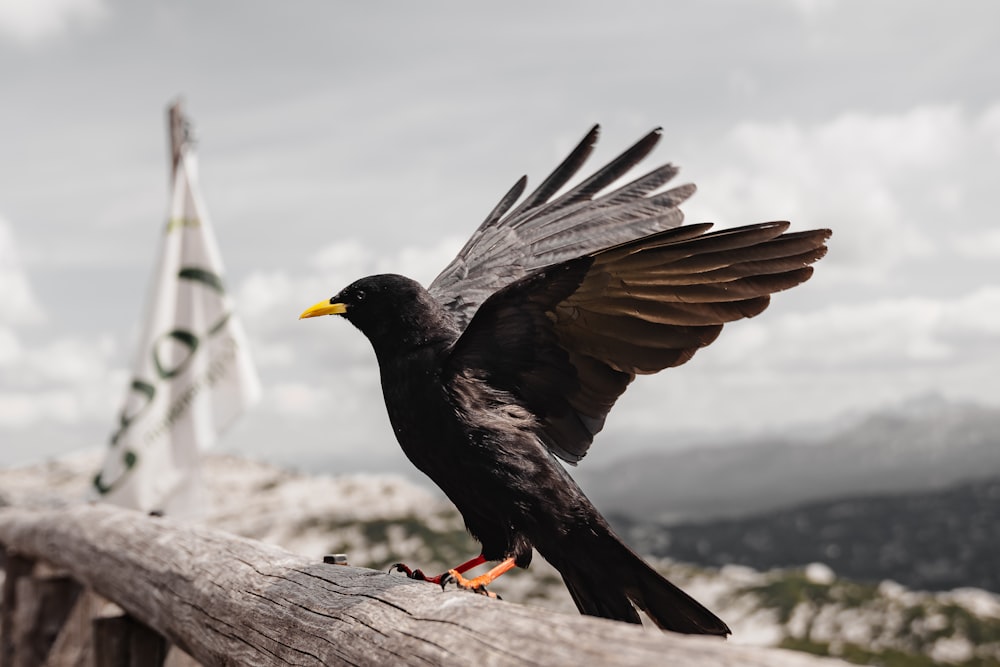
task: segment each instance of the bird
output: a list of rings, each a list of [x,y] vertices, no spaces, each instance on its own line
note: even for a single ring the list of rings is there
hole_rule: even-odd
[[[558,571],[581,614],[641,624],[640,609],[663,631],[729,636],[727,623],[656,571],[620,539],[566,469],[585,457],[613,405],[636,377],[681,365],[718,336],[725,323],[758,315],[768,306],[771,294],[805,282],[826,250],[830,229],[791,232],[787,221],[775,221],[713,231],[710,223],[684,225],[679,205],[696,191],[692,183],[665,189],[679,169],[668,163],[632,179],[623,178],[651,152],[663,134],[659,127],[574,186],[566,187],[594,150],[601,128],[597,124],[543,182],[522,200],[528,179],[522,176],[497,204],[452,261],[427,287],[396,273],[363,277],[301,313],[300,319],[328,315],[343,317],[368,337],[377,359],[385,404],[395,436],[408,459],[443,491],[462,515],[467,530],[481,545],[481,554],[435,578],[399,563],[395,568],[412,576],[491,595],[486,587],[505,571],[529,566],[534,549]],[[484,563],[498,563],[480,577],[464,578],[463,573]]]

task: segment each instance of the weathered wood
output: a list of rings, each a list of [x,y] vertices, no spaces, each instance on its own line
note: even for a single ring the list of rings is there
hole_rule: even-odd
[[[832,663],[788,652],[734,645],[719,639],[673,635],[626,624],[526,607],[458,591],[441,592],[440,587],[381,572],[314,562],[269,545],[202,528],[106,506],[82,506],[60,511],[0,510],[0,542],[17,551],[41,557],[69,570],[81,581],[116,603],[205,665],[412,665],[600,664],[605,665],[710,665],[781,666]]]
[[[129,667],[161,667],[166,657],[169,646],[164,637],[154,630],[130,617],[127,617],[129,622]]]
[[[111,604],[106,600],[89,589],[83,591],[63,625],[50,651],[45,663],[45,667],[90,667],[94,665],[93,620],[102,614],[102,610]]]
[[[93,619],[92,624],[94,655],[94,664],[99,667],[129,667],[128,651],[129,647],[128,617],[122,614],[117,616],[100,617]]]
[[[34,566],[34,560],[9,551],[5,547],[5,576],[2,588],[2,600],[0,600],[0,667],[13,667],[15,658],[16,646],[15,642],[17,633],[16,628],[15,614],[18,606],[17,592],[19,582],[30,575]]]
[[[164,663],[167,654],[168,646],[165,640],[160,634],[126,614],[96,618],[93,622],[95,664],[101,667],[161,667]]]
[[[12,667],[36,667],[44,662],[81,590],[80,584],[68,577],[23,576],[16,583],[16,602],[11,640],[15,647]]]
[[[163,667],[202,667],[200,663],[176,646],[171,646],[165,659]]]

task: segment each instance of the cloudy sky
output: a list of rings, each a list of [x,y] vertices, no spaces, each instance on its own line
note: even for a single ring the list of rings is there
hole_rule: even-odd
[[[299,466],[343,469],[404,467],[382,407],[374,358],[364,337],[336,318],[298,322],[298,312],[364,274],[393,270],[429,282],[519,175],[537,183],[596,121],[605,129],[593,164],[609,158],[654,126],[666,128],[652,162],[676,162],[700,191],[685,207],[688,220],[730,225],[789,218],[797,228],[832,227],[831,249],[810,282],[777,298],[760,318],[731,326],[689,365],[638,381],[620,402],[591,455],[598,459],[643,447],[672,447],[694,434],[776,432],[890,407],[928,393],[1000,407],[1000,230],[995,199],[1000,183],[1000,4],[799,0],[676,2],[504,2],[473,8],[474,3],[198,2],[83,0],[0,0],[0,466],[26,462],[105,443],[123,396],[167,207],[165,106],[180,93],[197,128],[201,184],[264,385],[264,400],[230,432],[220,447]]]

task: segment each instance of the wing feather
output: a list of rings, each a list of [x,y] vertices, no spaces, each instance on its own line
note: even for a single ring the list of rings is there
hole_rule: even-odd
[[[711,232],[710,225],[694,225],[662,231],[538,270],[503,287],[483,303],[453,348],[449,362],[452,372],[470,373],[513,395],[543,423],[543,438],[554,453],[573,464],[585,455],[596,433],[602,429],[609,410],[634,377],[682,364],[719,335],[725,323],[759,314],[768,306],[771,294],[804,282],[812,274],[812,264],[824,255],[829,230],[787,233],[788,222],[773,222]]]
[[[582,168],[593,150],[599,135],[599,127],[595,126],[544,181],[519,204],[510,209],[525,190],[525,179],[519,180],[494,208],[455,258],[428,287],[429,292],[451,312],[458,326],[464,328],[482,303],[494,292],[534,271],[580,256],[680,225],[684,219],[678,206],[696,190],[692,184],[657,192],[677,174],[677,168],[669,164],[658,167],[605,194],[599,194],[621,178],[651,152],[662,134],[660,128],[650,132],[628,149],[563,194],[556,196]]]

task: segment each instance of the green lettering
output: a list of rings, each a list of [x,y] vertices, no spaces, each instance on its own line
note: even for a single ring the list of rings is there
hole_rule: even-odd
[[[134,413],[130,415],[126,413],[126,408],[123,408],[119,416],[119,426],[115,433],[111,436],[110,444],[113,448],[120,438],[128,428],[130,424],[151,406],[155,393],[155,387],[148,383],[138,379],[133,379],[130,390],[136,392],[146,399]]]
[[[178,274],[179,278],[203,283],[220,294],[225,294],[225,289],[220,276],[213,272],[197,267],[182,267]]]
[[[127,473],[133,468],[138,460],[138,456],[131,450],[127,450],[123,453],[122,462],[125,468],[120,475],[113,481],[107,484],[103,480],[103,472],[98,473],[93,480],[93,484],[95,488],[100,495],[105,495],[116,488],[125,478]]]
[[[186,330],[175,329],[160,336],[153,344],[152,357],[160,379],[170,379],[181,373],[191,361],[199,344],[199,338]],[[167,368],[160,359],[161,341],[171,339],[187,347],[187,355],[177,364],[172,368]]]

